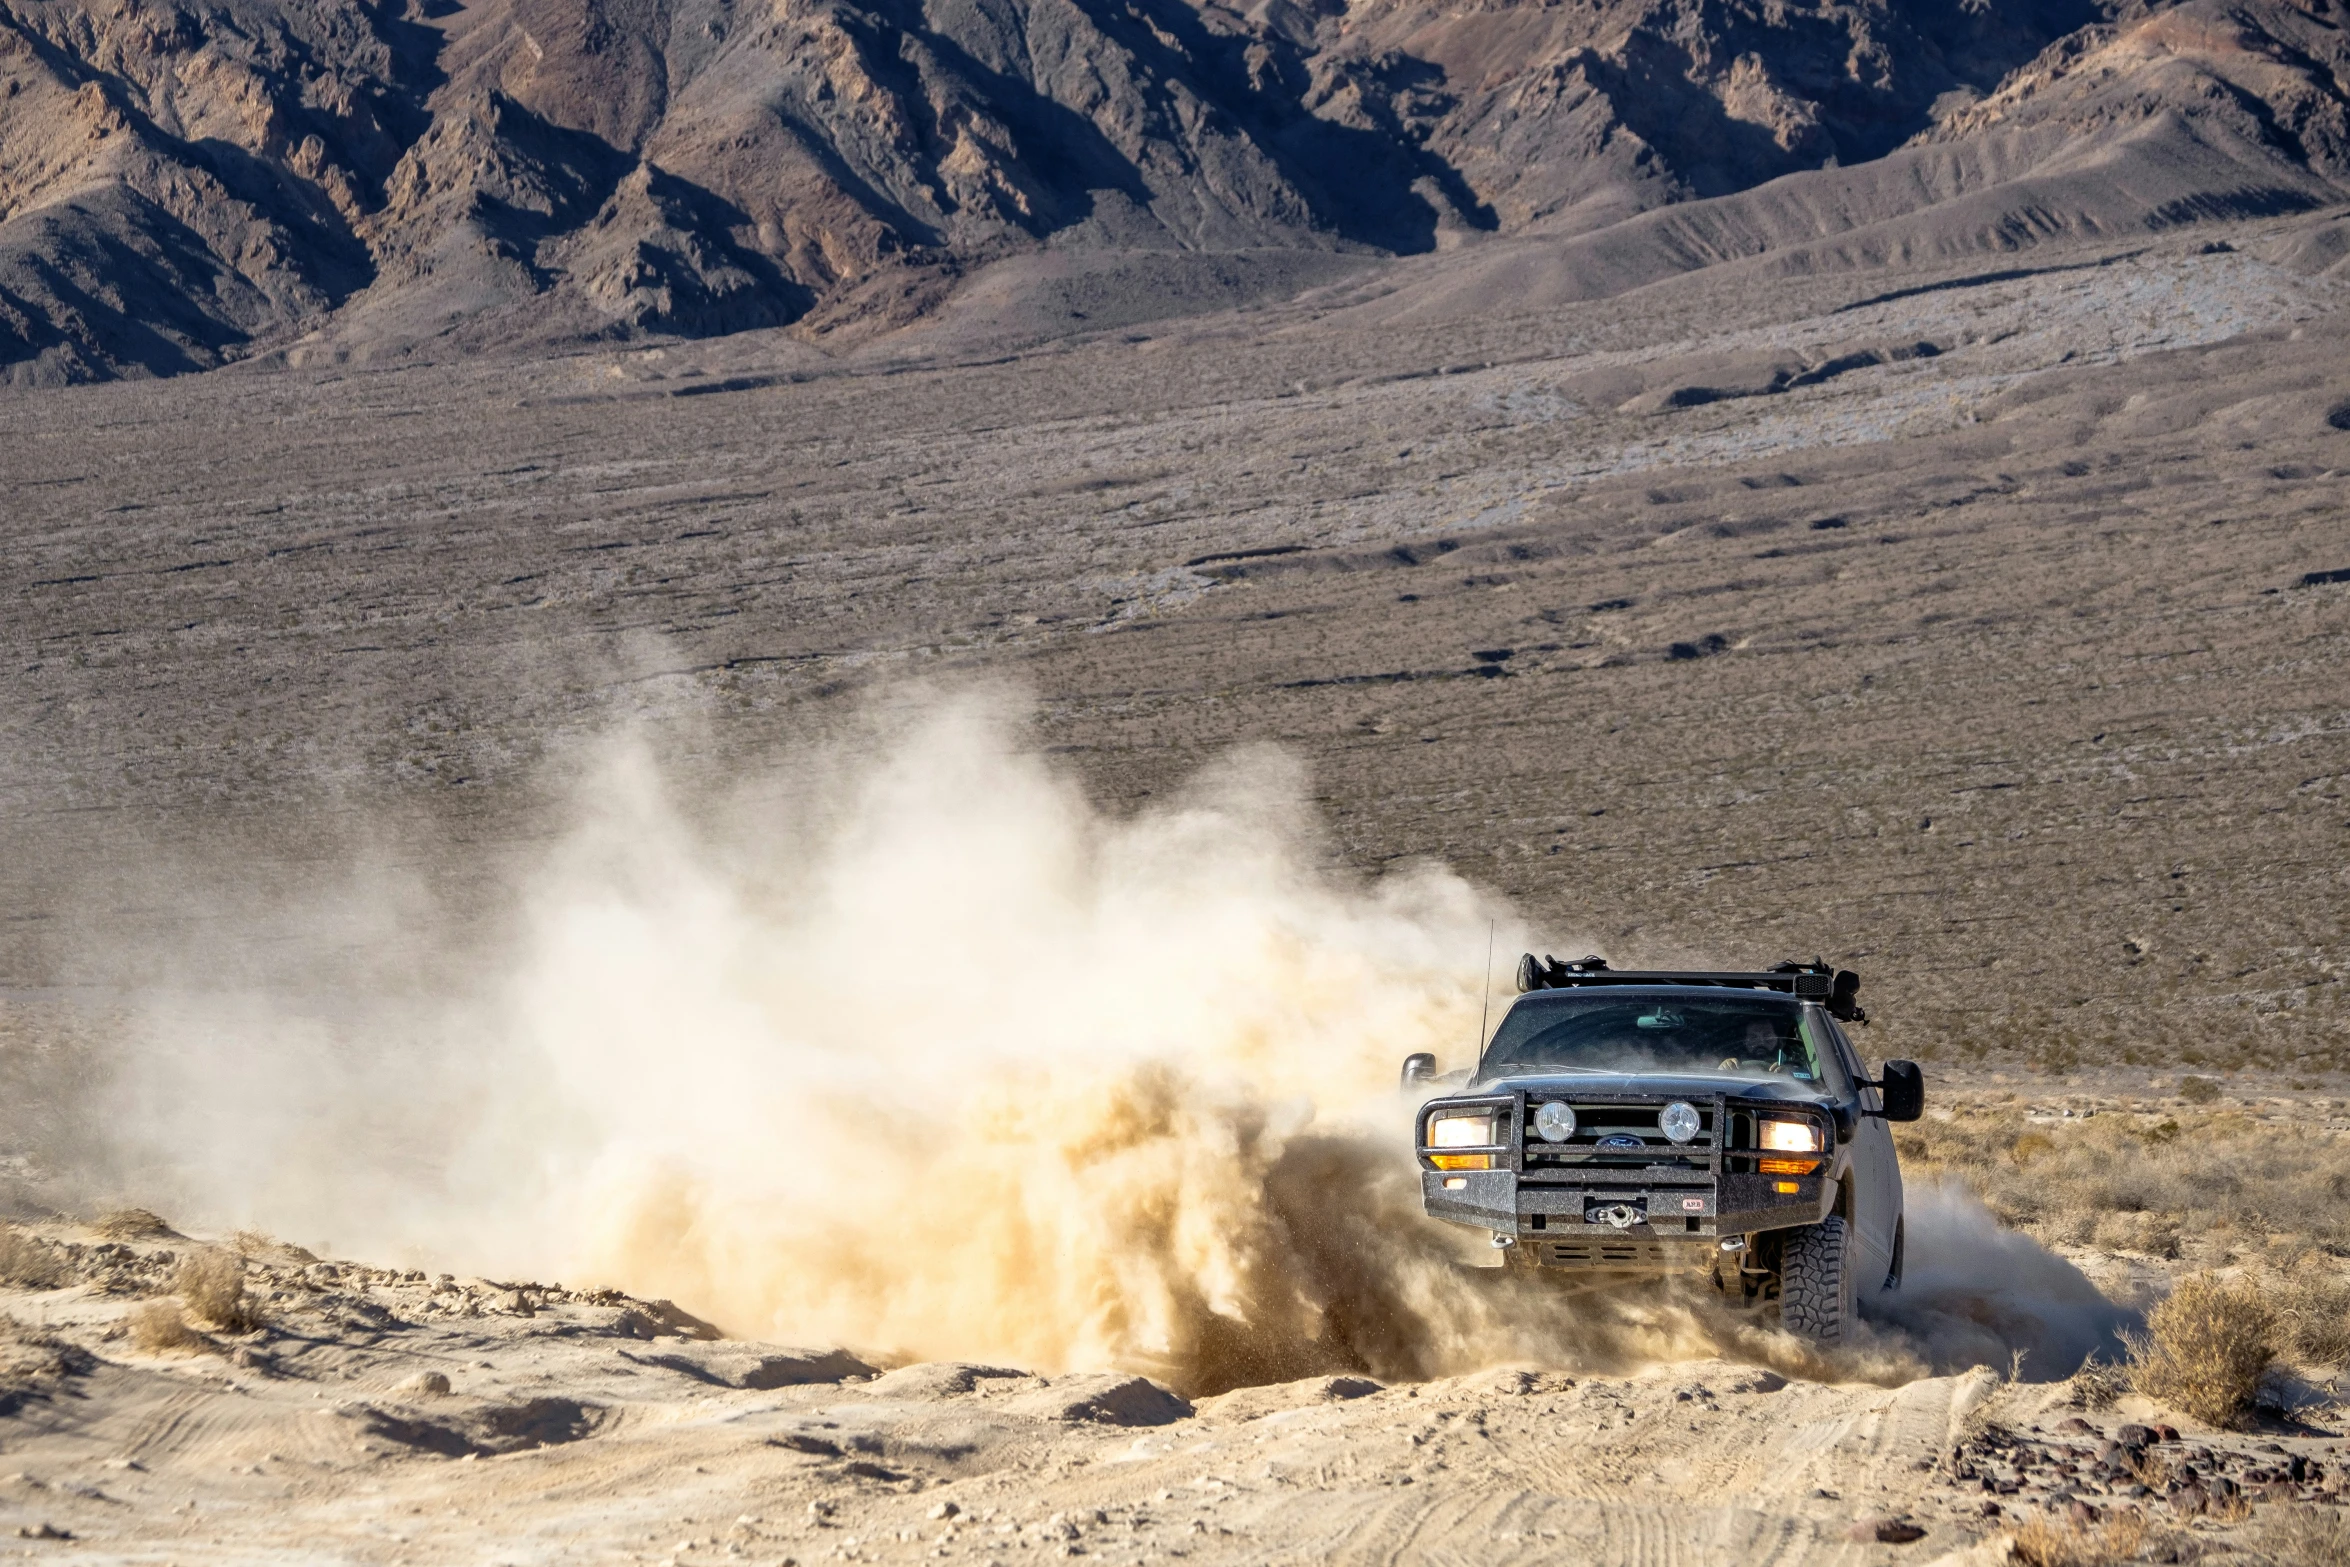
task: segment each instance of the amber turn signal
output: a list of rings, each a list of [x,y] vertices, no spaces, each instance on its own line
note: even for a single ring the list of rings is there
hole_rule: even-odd
[[[1817,1169],[1820,1161],[1816,1159],[1765,1158],[1758,1161],[1759,1173],[1787,1175],[1809,1175]]]
[[[1428,1158],[1431,1165],[1440,1170],[1489,1170],[1493,1168],[1493,1156],[1489,1154],[1429,1154]]]

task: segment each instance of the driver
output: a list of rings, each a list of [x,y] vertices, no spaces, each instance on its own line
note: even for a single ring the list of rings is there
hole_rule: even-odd
[[[1738,1056],[1725,1058],[1720,1064],[1720,1069],[1736,1069],[1742,1066],[1755,1066],[1771,1071],[1783,1071],[1785,1066],[1783,1045],[1777,1029],[1767,1020],[1753,1019],[1745,1027],[1743,1042]]]

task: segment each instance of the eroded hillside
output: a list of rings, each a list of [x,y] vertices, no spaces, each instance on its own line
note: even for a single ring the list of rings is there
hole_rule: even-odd
[[[1806,244],[1899,213],[1959,205],[1958,230],[1992,246],[2328,205],[2345,197],[2349,57],[2334,0],[2107,14],[2073,0],[1984,8],[1937,0],[1771,4],[1646,0],[1592,6],[1260,3],[1243,9],[1177,0],[778,0],[763,8],[721,0],[0,0],[0,367],[36,384],[181,372],[277,349],[301,358],[793,325],[808,336],[851,342],[925,316],[981,266],[1020,252],[1414,254],[1494,235],[1576,237],[1573,295],[1611,292],[1696,260]],[[1698,240],[1617,227],[1661,207],[1735,201],[1774,180],[1767,202],[1696,219]]]

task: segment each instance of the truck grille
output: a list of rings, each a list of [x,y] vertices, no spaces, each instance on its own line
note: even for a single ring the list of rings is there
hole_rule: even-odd
[[[1524,1151],[1525,1167],[1582,1166],[1644,1168],[1661,1164],[1709,1167],[1716,1148],[1718,1110],[1713,1104],[1697,1104],[1701,1125],[1698,1135],[1686,1144],[1675,1144],[1666,1139],[1657,1123],[1662,1104],[1581,1101],[1570,1097],[1545,1096],[1528,1098]],[[1541,1139],[1531,1131],[1532,1112],[1546,1102],[1566,1102],[1574,1111],[1577,1129],[1569,1140],[1555,1144]]]

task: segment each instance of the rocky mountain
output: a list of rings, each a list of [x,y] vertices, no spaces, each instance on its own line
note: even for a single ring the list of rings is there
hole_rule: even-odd
[[[2343,0],[2212,0],[2114,13],[2077,0],[1250,0],[0,0],[0,374],[33,383],[183,372],[265,352],[365,356],[409,349],[789,326],[811,337],[851,341],[923,317],[989,262],[1042,249],[1175,255],[1460,252],[1469,301],[1522,274],[1556,297],[1592,297],[1691,265],[1820,249],[2018,247],[2044,233],[2122,230],[2333,205],[2350,198],[2350,53]]]

